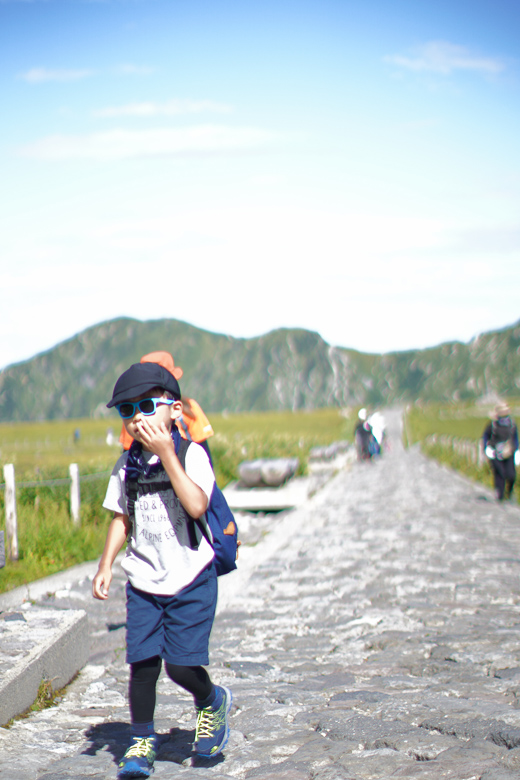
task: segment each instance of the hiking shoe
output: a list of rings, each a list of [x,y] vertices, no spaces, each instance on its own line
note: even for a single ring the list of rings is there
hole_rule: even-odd
[[[117,779],[132,778],[148,778],[153,771],[153,766],[158,748],[159,740],[157,734],[150,737],[133,737],[130,745],[118,765]]]
[[[232,702],[232,695],[230,690],[224,687],[216,686],[217,690],[221,692],[221,703],[217,708],[209,707],[202,708],[198,710],[194,748],[197,755],[209,758],[217,755],[222,751],[228,740],[230,731],[228,721],[228,717]]]

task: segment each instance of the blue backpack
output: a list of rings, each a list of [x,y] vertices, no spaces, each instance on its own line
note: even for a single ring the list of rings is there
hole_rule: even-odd
[[[215,482],[208,507],[205,514],[200,518],[194,520],[203,535],[214,550],[217,576],[222,576],[237,568],[236,561],[238,550],[238,528],[234,517],[222,492]],[[176,452],[182,467],[185,468],[185,458],[190,442],[179,437],[176,442]]]

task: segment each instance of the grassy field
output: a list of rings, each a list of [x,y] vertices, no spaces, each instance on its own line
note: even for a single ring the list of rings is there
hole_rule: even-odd
[[[405,432],[408,444],[420,443],[422,450],[429,456],[459,471],[474,480],[489,487],[493,487],[493,480],[491,470],[487,462],[477,463],[473,456],[464,453],[464,443],[469,442],[479,447],[483,432],[493,412],[493,405],[486,406],[469,404],[437,405],[416,405],[407,408],[405,415]],[[516,418],[520,417],[520,404],[515,399],[510,402],[512,416]],[[517,481],[515,488],[517,499],[520,499],[520,486]],[[451,441],[439,441],[440,437],[450,437]],[[435,436],[437,440],[431,440]]]
[[[445,434],[477,441],[481,438],[484,429],[489,421],[493,406],[478,406],[467,404],[441,405],[437,404],[421,405],[416,404],[407,408],[406,418],[411,444],[424,440],[430,434]]]
[[[102,507],[108,477],[120,451],[117,441],[121,422],[115,418],[111,421],[90,419],[0,425],[0,462],[14,464],[17,486],[17,504],[19,561],[8,562],[0,572],[0,593],[81,562],[100,557],[110,517]],[[336,409],[324,409],[311,412],[280,412],[232,415],[212,415],[211,420],[216,435],[209,440],[218,484],[223,487],[236,477],[239,462],[260,457],[298,456],[300,462],[299,474],[305,472],[310,448],[352,438],[356,410],[341,413]],[[69,514],[69,484],[46,484],[50,481],[67,479],[69,463],[78,463],[81,478],[81,527],[73,526]],[[0,531],[5,529],[4,491],[0,489]],[[110,428],[117,444],[109,446],[106,439]],[[98,475],[91,479],[84,479],[88,475]]]
[[[0,462],[14,464],[17,484],[17,500],[19,561],[8,562],[0,572],[0,593],[81,562],[98,558],[101,553],[110,517],[102,507],[108,477],[120,451],[117,441],[121,422],[115,418],[110,421],[89,419],[32,423],[0,424]],[[236,477],[239,462],[260,457],[298,457],[300,464],[299,473],[305,473],[310,449],[340,440],[351,440],[358,410],[323,409],[310,412],[278,412],[211,416],[215,433],[210,442],[218,484],[223,487]],[[488,464],[478,465],[451,445],[439,441],[438,436],[448,436],[458,441],[479,442],[492,408],[464,404],[416,406],[409,406],[405,414],[405,431],[408,444],[420,443],[425,453],[489,487],[493,485]],[[68,466],[73,462],[78,464],[81,477],[81,527],[74,527],[69,514]],[[0,530],[5,530],[4,491],[0,489]],[[106,439],[110,428],[116,445],[109,446]],[[513,415],[520,418],[520,406],[512,404]],[[63,480],[66,484],[55,484],[54,480]],[[431,441],[432,435],[437,435],[437,441]]]

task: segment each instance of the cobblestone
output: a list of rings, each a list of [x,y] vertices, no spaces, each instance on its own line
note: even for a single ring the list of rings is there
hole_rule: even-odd
[[[428,780],[512,780],[520,777],[520,566],[519,507],[494,502],[491,492],[426,459],[417,449],[402,450],[399,413],[388,413],[391,450],[374,464],[356,464],[338,474],[299,510],[275,515],[240,517],[242,547],[239,571],[222,578],[218,614],[211,642],[211,677],[234,690],[230,740],[223,755],[206,762],[191,756],[195,719],[191,698],[176,689],[164,675],[159,680],[156,725],[162,739],[154,776],[281,780],[384,780],[395,777]],[[127,668],[124,661],[124,576],[118,570],[108,602],[91,600],[89,576],[38,601],[43,605],[88,610],[91,639],[89,662],[70,686],[59,705],[0,730],[0,777],[10,780],[79,780],[112,778],[128,740]]]

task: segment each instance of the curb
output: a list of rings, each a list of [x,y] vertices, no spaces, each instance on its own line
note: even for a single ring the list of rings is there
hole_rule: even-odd
[[[35,601],[47,594],[63,589],[87,578],[93,578],[98,568],[99,559],[83,563],[44,578],[31,582],[7,592],[0,594],[0,612],[17,607],[27,601]],[[116,558],[115,563],[119,562],[124,557],[124,553],[120,553]]]
[[[89,650],[89,637],[87,613],[82,610],[56,610],[32,608],[26,611],[27,619],[23,614],[11,613],[0,624],[3,645],[30,645],[33,640],[35,645],[27,653],[17,659],[9,670],[2,669],[2,679],[0,683],[0,724],[4,724],[30,707],[36,699],[41,681],[50,681],[53,690],[58,690],[68,684],[88,660]]]
[[[75,584],[95,575],[98,565],[98,560],[77,565],[66,570],[19,587],[0,595],[0,635],[3,652],[0,656],[0,725],[4,724],[29,708],[35,701],[42,681],[50,681],[53,691],[65,687],[87,663],[89,655],[90,639],[87,613],[83,610],[55,609],[31,604],[46,594],[69,588]]]

